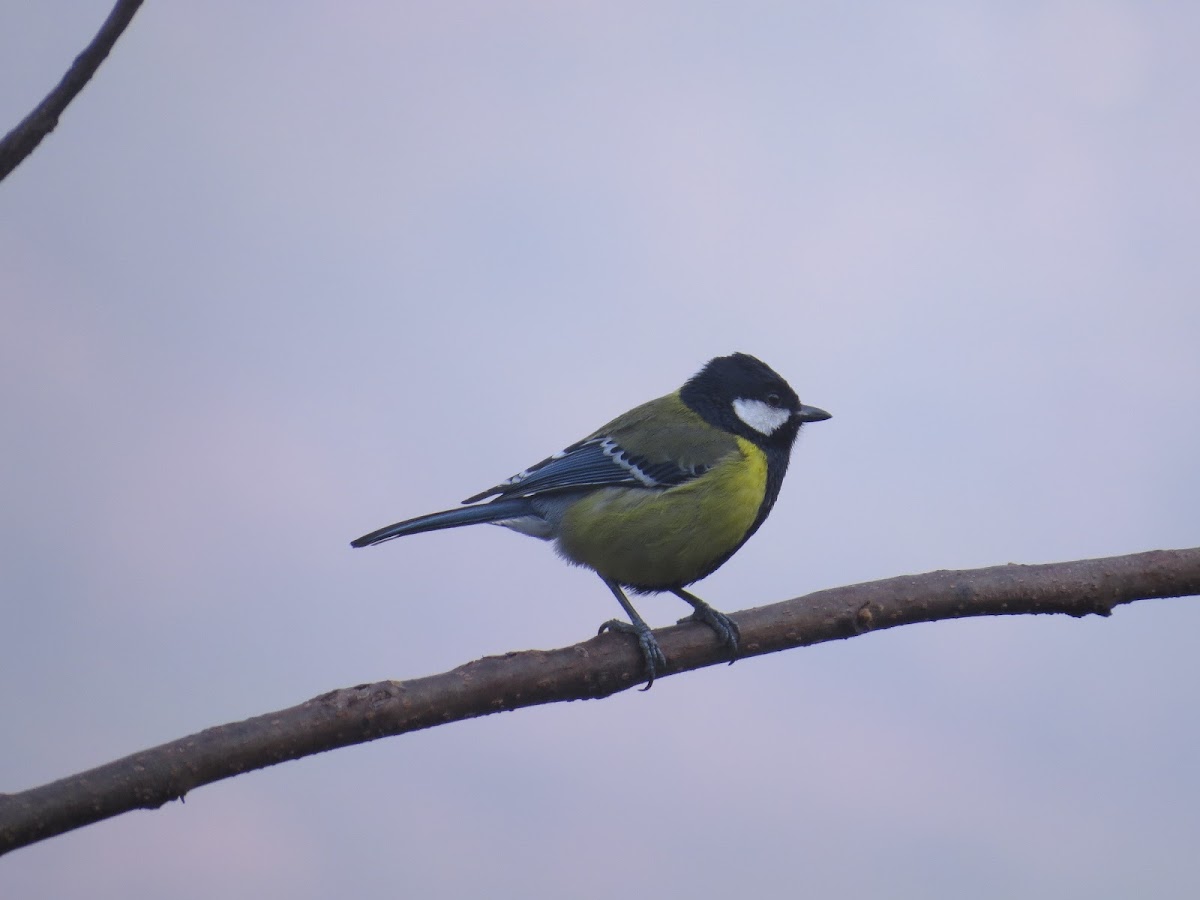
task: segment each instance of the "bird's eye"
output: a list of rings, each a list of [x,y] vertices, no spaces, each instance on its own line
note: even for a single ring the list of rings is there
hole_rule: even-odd
[[[766,395],[765,401],[771,408],[779,408],[782,402],[779,394],[773,392]]]

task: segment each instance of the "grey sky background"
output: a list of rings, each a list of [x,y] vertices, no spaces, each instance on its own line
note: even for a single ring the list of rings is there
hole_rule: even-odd
[[[0,591],[0,791],[32,786],[207,727],[293,704],[338,686],[438,672],[480,655],[580,641],[618,610],[603,585],[530,539],[486,527],[416,537],[357,552],[349,539],[397,519],[446,507],[564,446],[630,406],[673,389],[711,356],[742,349],[764,358],[834,419],[805,430],[777,508],[758,536],[696,592],[729,612],[844,583],[940,568],[1061,560],[1198,544],[1200,358],[1200,7],[1185,3],[1056,2],[758,3],[148,4],[56,131],[0,188]],[[1139,603],[1106,619],[993,619],[912,627],[664,680],[650,692],[499,716],[323,755],[200,789],[180,803],[95,825],[0,859],[2,898],[612,896],[1083,897],[1196,897],[1195,837],[1200,829],[1198,603],[1175,600]],[[108,12],[108,2],[12,3],[0,15],[0,128],[16,124],[56,81]],[[670,624],[687,610],[670,596],[639,603],[651,624]]]

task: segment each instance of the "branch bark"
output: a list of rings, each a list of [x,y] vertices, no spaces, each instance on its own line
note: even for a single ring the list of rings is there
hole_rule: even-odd
[[[61,114],[92,77],[126,28],[141,5],[143,0],[119,0],[93,40],[76,59],[58,84],[41,103],[0,141],[0,182],[13,171],[57,125]]]
[[[480,659],[441,674],[404,681],[386,681],[333,691],[291,708],[216,727],[20,793],[0,795],[0,854],[136,808],[157,808],[199,786],[249,771],[340,747],[494,713],[553,702],[604,697],[641,683],[641,655],[624,635],[605,634],[573,646],[549,651],[533,650]],[[1139,600],[1200,594],[1200,547],[1034,566],[1010,565],[973,570],[935,572],[831,589],[736,614],[744,656],[754,656],[909,624],[972,616],[1023,614],[1109,615],[1114,607]],[[660,677],[728,661],[710,629],[687,623],[655,632],[670,665]]]

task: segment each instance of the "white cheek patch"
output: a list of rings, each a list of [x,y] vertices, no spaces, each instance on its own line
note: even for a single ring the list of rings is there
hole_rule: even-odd
[[[751,428],[766,436],[770,436],[790,418],[792,414],[789,409],[772,407],[760,400],[739,398],[733,401],[733,408],[738,418]]]

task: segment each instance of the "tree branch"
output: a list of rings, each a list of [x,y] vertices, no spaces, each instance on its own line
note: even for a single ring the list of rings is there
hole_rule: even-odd
[[[142,0],[119,0],[93,40],[76,59],[58,84],[35,109],[0,141],[0,182],[13,171],[57,125],[61,114],[92,77],[126,28],[141,5]]]
[[[553,702],[604,697],[641,683],[641,656],[635,645],[623,635],[605,634],[573,646],[549,651],[523,651],[474,661],[442,674],[405,681],[384,681],[330,692],[288,709],[213,728],[18,794],[0,794],[0,854],[136,808],[157,808],[199,786],[249,771],[340,747],[492,713]],[[1010,565],[974,570],[935,572],[825,590],[807,596],[741,612],[734,616],[741,630],[743,656],[754,656],[914,623],[973,616],[1023,614],[1109,615],[1115,606],[1143,599],[1200,594],[1200,547],[1036,566]],[[686,623],[655,632],[670,664],[661,677],[727,661],[709,628]]]

